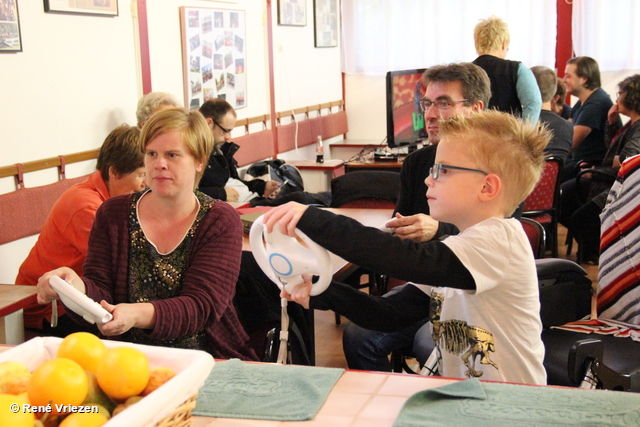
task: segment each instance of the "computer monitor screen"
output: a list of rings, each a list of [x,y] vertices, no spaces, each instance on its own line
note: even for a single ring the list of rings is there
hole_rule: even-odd
[[[386,74],[386,83],[387,143],[390,148],[414,144],[426,138],[427,134],[424,127],[424,117],[419,105],[419,100],[424,96],[425,90],[420,80],[425,69],[412,69],[414,70],[391,71]]]

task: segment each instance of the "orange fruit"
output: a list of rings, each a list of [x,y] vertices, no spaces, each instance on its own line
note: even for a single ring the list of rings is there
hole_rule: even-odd
[[[60,415],[56,409],[56,405],[69,405],[76,406],[81,404],[84,400],[88,391],[88,383],[87,376],[83,368],[76,362],[72,360],[64,358],[54,358],[43,363],[33,372],[31,380],[28,387],[28,397],[32,405],[43,406],[51,403],[53,415]]]
[[[21,397],[11,394],[0,394],[0,426],[23,427],[34,427],[35,417],[33,413],[23,411],[23,405],[29,403]],[[18,411],[14,413],[11,409],[11,406],[16,404],[18,405]]]
[[[73,413],[63,419],[59,426],[60,427],[99,427],[106,423],[108,420],[105,416],[99,413]]]
[[[149,380],[145,388],[140,395],[146,396],[155,390],[176,375],[174,371],[167,367],[157,367],[151,370],[151,371]]]
[[[31,373],[25,365],[19,362],[9,361],[0,363],[0,394],[13,394],[17,395],[26,391],[29,382],[31,378]]]
[[[148,359],[145,354],[139,350],[132,347],[124,346],[109,349],[105,355],[98,364],[96,374],[99,386],[110,398],[117,400],[124,400],[132,396],[140,394],[147,384],[150,376],[150,368]]]
[[[81,365],[84,369],[95,373],[97,366],[99,360],[103,357],[107,350],[105,344],[96,336],[87,332],[78,332],[68,335],[61,343],[57,352],[57,357],[62,358],[67,358],[75,361]]]

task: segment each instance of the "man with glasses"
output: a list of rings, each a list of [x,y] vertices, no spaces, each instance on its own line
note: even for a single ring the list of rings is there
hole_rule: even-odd
[[[275,181],[266,181],[259,179],[248,181],[241,180],[237,171],[237,163],[233,157],[240,147],[229,140],[232,131],[235,126],[237,119],[236,111],[227,101],[218,98],[208,100],[198,109],[204,116],[212,131],[214,138],[215,147],[199,185],[198,189],[216,199],[233,202],[245,202],[256,196],[263,197],[275,197],[279,192],[279,183]]]
[[[411,239],[417,242],[424,242],[459,233],[458,229],[452,224],[440,222],[431,217],[426,196],[427,188],[425,180],[429,174],[438,176],[446,172],[446,166],[434,166],[437,145],[440,141],[439,132],[440,120],[457,115],[467,116],[480,111],[488,104],[491,94],[489,78],[483,69],[471,63],[456,63],[445,65],[439,65],[428,68],[423,75],[422,82],[427,89],[420,103],[423,113],[429,144],[406,157],[401,170],[401,188],[393,219],[386,224],[396,235],[403,239]],[[408,328],[390,333],[379,332],[363,328],[352,322],[345,327],[343,338],[343,347],[349,368],[366,370],[391,371],[388,355],[395,350],[411,346],[415,342],[413,353],[421,364],[425,362],[433,347],[430,329],[426,319]],[[393,288],[387,295],[394,295],[406,284]]]

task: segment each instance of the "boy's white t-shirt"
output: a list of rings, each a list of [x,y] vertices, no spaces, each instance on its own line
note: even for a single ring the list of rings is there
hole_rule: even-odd
[[[518,220],[491,218],[473,226],[458,235],[449,237],[442,242],[451,249],[473,276],[477,287],[474,292],[445,287],[436,287],[414,284],[431,296],[431,317],[440,300],[440,323],[432,321],[433,334],[439,356],[440,372],[441,376],[546,385],[546,373],[543,366],[544,348],[541,338],[540,304],[538,283],[535,263],[530,244]]]
[[[238,192],[239,196],[238,202],[246,202],[258,196],[258,194],[250,191],[248,187],[241,181],[237,179],[233,178],[229,178],[229,179],[225,185],[225,187],[229,187],[234,188]]]

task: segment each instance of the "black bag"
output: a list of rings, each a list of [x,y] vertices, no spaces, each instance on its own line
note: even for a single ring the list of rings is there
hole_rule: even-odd
[[[269,175],[270,179],[282,183],[280,195],[288,194],[297,191],[304,191],[304,186],[302,177],[299,170],[295,166],[288,164],[283,159],[274,159],[257,162],[255,163],[247,169],[246,173],[252,177],[257,178]]]

